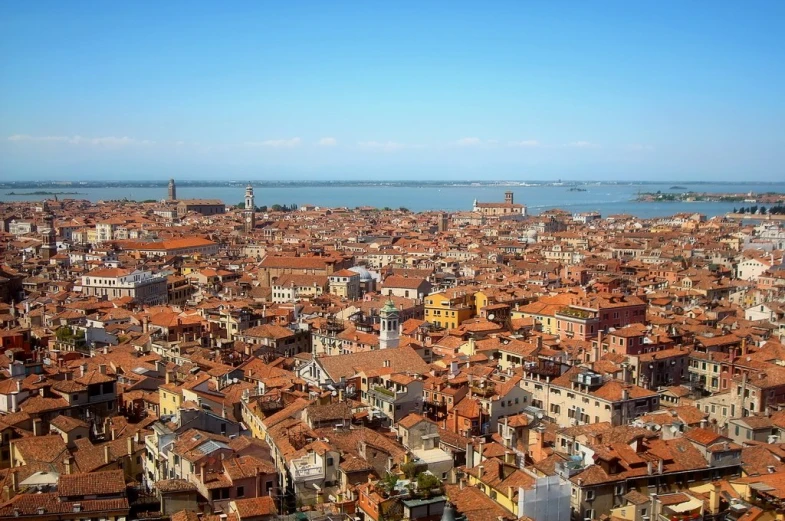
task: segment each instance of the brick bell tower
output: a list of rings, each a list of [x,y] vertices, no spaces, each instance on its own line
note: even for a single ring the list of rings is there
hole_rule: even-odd
[[[42,230],[41,241],[42,239],[41,251],[41,255],[44,260],[49,260],[57,254],[56,237],[54,223],[54,217],[50,210],[46,201],[44,201],[42,210],[43,214],[44,229]]]

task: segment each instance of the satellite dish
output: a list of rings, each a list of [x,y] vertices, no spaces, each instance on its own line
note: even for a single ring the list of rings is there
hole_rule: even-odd
[[[335,391],[335,390],[331,392],[331,396],[335,397],[338,394],[337,391]]]
[[[536,411],[535,417],[538,419],[542,419],[544,417],[544,413],[542,411],[538,411],[537,413]]]
[[[493,320],[495,318],[495,314],[492,313],[488,315],[488,319],[491,320]]]

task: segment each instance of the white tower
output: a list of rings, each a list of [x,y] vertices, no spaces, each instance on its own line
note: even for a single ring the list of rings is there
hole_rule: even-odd
[[[388,300],[384,307],[380,311],[380,349],[397,348],[399,345],[399,313],[392,300]]]
[[[255,206],[253,188],[250,184],[246,187],[245,196],[244,221],[245,219],[244,230],[248,233],[252,232],[255,227]]]

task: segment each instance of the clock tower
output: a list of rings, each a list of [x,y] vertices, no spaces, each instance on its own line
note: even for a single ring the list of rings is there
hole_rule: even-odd
[[[246,233],[251,233],[255,227],[255,208],[253,188],[250,184],[246,187],[245,196],[245,207],[243,212],[244,222],[244,229]]]

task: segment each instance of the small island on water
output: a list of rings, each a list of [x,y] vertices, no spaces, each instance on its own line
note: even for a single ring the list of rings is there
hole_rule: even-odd
[[[669,188],[672,190],[687,190],[687,188],[683,186],[680,186],[676,185]]]
[[[752,203],[775,204],[785,203],[785,193],[768,192],[761,194],[755,194],[751,192],[745,193],[718,193],[696,192],[691,191],[676,193],[678,192],[667,192],[658,191],[654,192],[640,192],[634,200],[638,202],[739,202]]]

